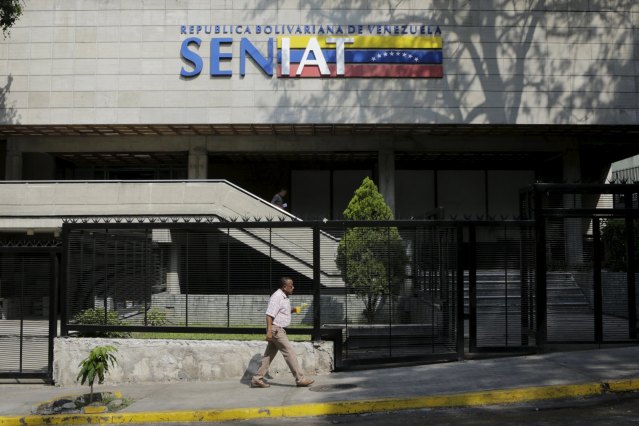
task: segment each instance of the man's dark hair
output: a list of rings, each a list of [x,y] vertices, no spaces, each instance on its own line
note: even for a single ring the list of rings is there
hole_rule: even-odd
[[[292,278],[288,277],[282,277],[280,281],[280,288],[283,288],[286,284],[288,281],[292,281]]]

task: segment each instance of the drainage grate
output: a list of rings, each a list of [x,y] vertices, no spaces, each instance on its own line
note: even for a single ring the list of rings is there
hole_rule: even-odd
[[[347,390],[352,389],[357,387],[357,385],[353,384],[337,384],[333,385],[327,385],[313,386],[309,388],[310,391],[321,392],[327,392]]]

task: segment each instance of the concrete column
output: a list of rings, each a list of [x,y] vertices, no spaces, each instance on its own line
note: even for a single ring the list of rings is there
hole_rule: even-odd
[[[6,143],[7,149],[6,155],[5,174],[5,180],[22,180],[22,170],[23,168],[22,151],[17,143],[10,140]]]
[[[564,230],[566,239],[565,250],[566,261],[568,265],[576,265],[583,264],[584,260],[583,253],[583,239],[589,225],[583,219],[575,218],[564,219]],[[579,151],[575,150],[567,150],[563,156],[563,180],[568,183],[575,183],[581,181],[581,172]],[[566,194],[563,201],[566,208],[582,208],[582,202],[580,195]]]
[[[380,191],[386,202],[390,207],[394,216],[395,212],[395,158],[393,150],[380,150],[378,154],[379,187]]]
[[[207,179],[208,175],[208,155],[206,147],[206,138],[191,138],[189,142],[188,172],[188,179]]]

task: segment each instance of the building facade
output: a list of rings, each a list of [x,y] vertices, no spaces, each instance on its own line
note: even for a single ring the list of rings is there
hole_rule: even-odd
[[[414,0],[394,3],[385,1],[147,0],[28,0],[22,17],[0,45],[0,171],[5,180],[98,180],[225,179],[267,200],[281,187],[288,188],[289,211],[298,217],[338,219],[363,176],[372,176],[398,218],[518,216],[518,189],[535,181],[603,182],[612,162],[637,153],[639,6],[631,0],[550,2],[546,1],[462,1]]]

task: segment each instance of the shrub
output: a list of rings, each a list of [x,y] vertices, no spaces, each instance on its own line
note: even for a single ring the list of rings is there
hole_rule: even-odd
[[[80,312],[73,317],[73,321],[78,324],[85,325],[104,325],[119,326],[126,325],[126,323],[120,319],[117,312],[113,311],[108,311],[106,314],[106,324],[105,321],[105,312],[104,308],[89,308]],[[106,332],[97,331],[93,332],[84,332],[80,335],[87,337],[128,337],[129,333],[110,331]]]
[[[147,311],[147,324],[151,326],[165,326],[168,322],[166,313],[157,308],[152,308]]]

